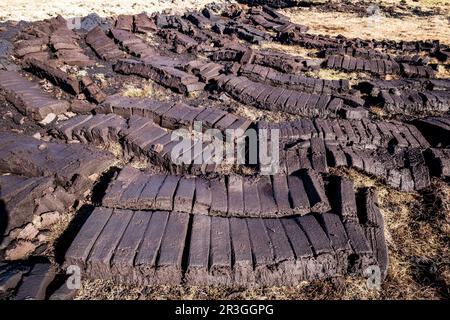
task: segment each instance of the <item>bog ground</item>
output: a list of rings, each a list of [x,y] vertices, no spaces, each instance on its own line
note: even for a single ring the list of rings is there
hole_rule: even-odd
[[[450,276],[449,256],[450,174],[450,37],[449,4],[444,1],[305,2],[269,1],[222,1],[139,1],[123,4],[116,1],[17,1],[0,3],[0,297],[7,299],[360,299],[448,299]],[[66,288],[66,269],[82,271],[81,289]],[[222,148],[228,146],[234,156],[244,150],[243,162],[229,161]],[[182,132],[186,148],[173,139],[173,132]],[[209,139],[210,129],[228,142]],[[273,160],[268,167],[264,157]]]

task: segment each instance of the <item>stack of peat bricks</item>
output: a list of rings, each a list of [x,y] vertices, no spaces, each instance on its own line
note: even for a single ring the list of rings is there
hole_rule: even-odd
[[[447,179],[450,175],[450,79],[437,78],[437,66],[448,66],[450,48],[436,41],[403,42],[355,39],[309,34],[307,26],[297,24],[268,6],[256,6],[263,2],[281,8],[297,1],[247,1],[254,6],[244,9],[234,6],[221,13],[208,8],[182,15],[148,14],[124,15],[104,19],[91,14],[75,26],[60,16],[42,21],[2,23],[0,31],[0,268],[0,297],[15,299],[72,299],[77,291],[64,285],[65,268],[80,267],[82,279],[100,279],[136,285],[178,285],[242,287],[293,286],[301,282],[343,276],[363,277],[378,268],[382,281],[389,273],[383,216],[379,208],[376,188],[357,187],[339,168],[352,168],[402,192],[422,192],[430,187],[432,179]],[[366,74],[363,81],[321,79],[316,75],[321,68]],[[311,54],[303,57],[260,45],[266,43],[303,47]],[[224,149],[232,155],[243,154],[242,162],[228,161]],[[264,171],[269,156],[271,171]],[[130,85],[142,89],[130,93]],[[180,149],[181,140],[188,147]]]

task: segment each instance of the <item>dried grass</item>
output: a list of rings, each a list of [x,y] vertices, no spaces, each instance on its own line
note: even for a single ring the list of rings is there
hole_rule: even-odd
[[[446,79],[450,78],[450,67],[447,67],[447,68],[442,65],[438,65],[437,73],[436,74],[436,78],[439,78]]]
[[[258,45],[253,45],[252,48],[257,49],[264,49],[277,51],[289,54],[300,57],[307,58],[313,56],[315,56],[319,50],[315,49],[310,49],[302,47],[298,45],[289,45],[283,44],[276,42],[263,42],[262,44]]]
[[[51,257],[55,255],[55,249],[54,245],[58,242],[57,241],[63,234],[66,231],[72,220],[74,218],[75,212],[71,210],[71,211],[62,214],[60,218],[50,227],[47,240],[50,245],[46,251],[46,254]]]
[[[162,101],[166,101],[175,94],[169,89],[161,87],[149,79],[148,81],[143,80],[139,85],[131,84],[124,84],[121,93],[123,96],[139,98],[151,98]]]
[[[236,115],[241,116],[252,121],[258,121],[263,120],[265,121],[279,123],[277,122],[294,120],[300,117],[282,112],[276,111],[271,111],[260,109],[255,107],[242,104],[234,100],[229,106],[230,111]]]
[[[394,18],[382,16],[360,17],[357,14],[337,12],[323,12],[313,9],[296,9],[285,9],[281,11],[294,22],[306,25],[310,27],[309,32],[315,34],[342,35],[352,38],[374,39],[408,40],[425,40],[436,39],[446,44],[450,44],[450,29],[447,15],[438,15],[427,17],[418,17],[416,16],[400,18]]]
[[[129,84],[125,84],[122,93],[123,96],[130,97],[141,98],[152,97],[154,94],[154,89],[152,85],[150,84],[146,85],[145,84],[143,88],[139,88],[133,85]]]

